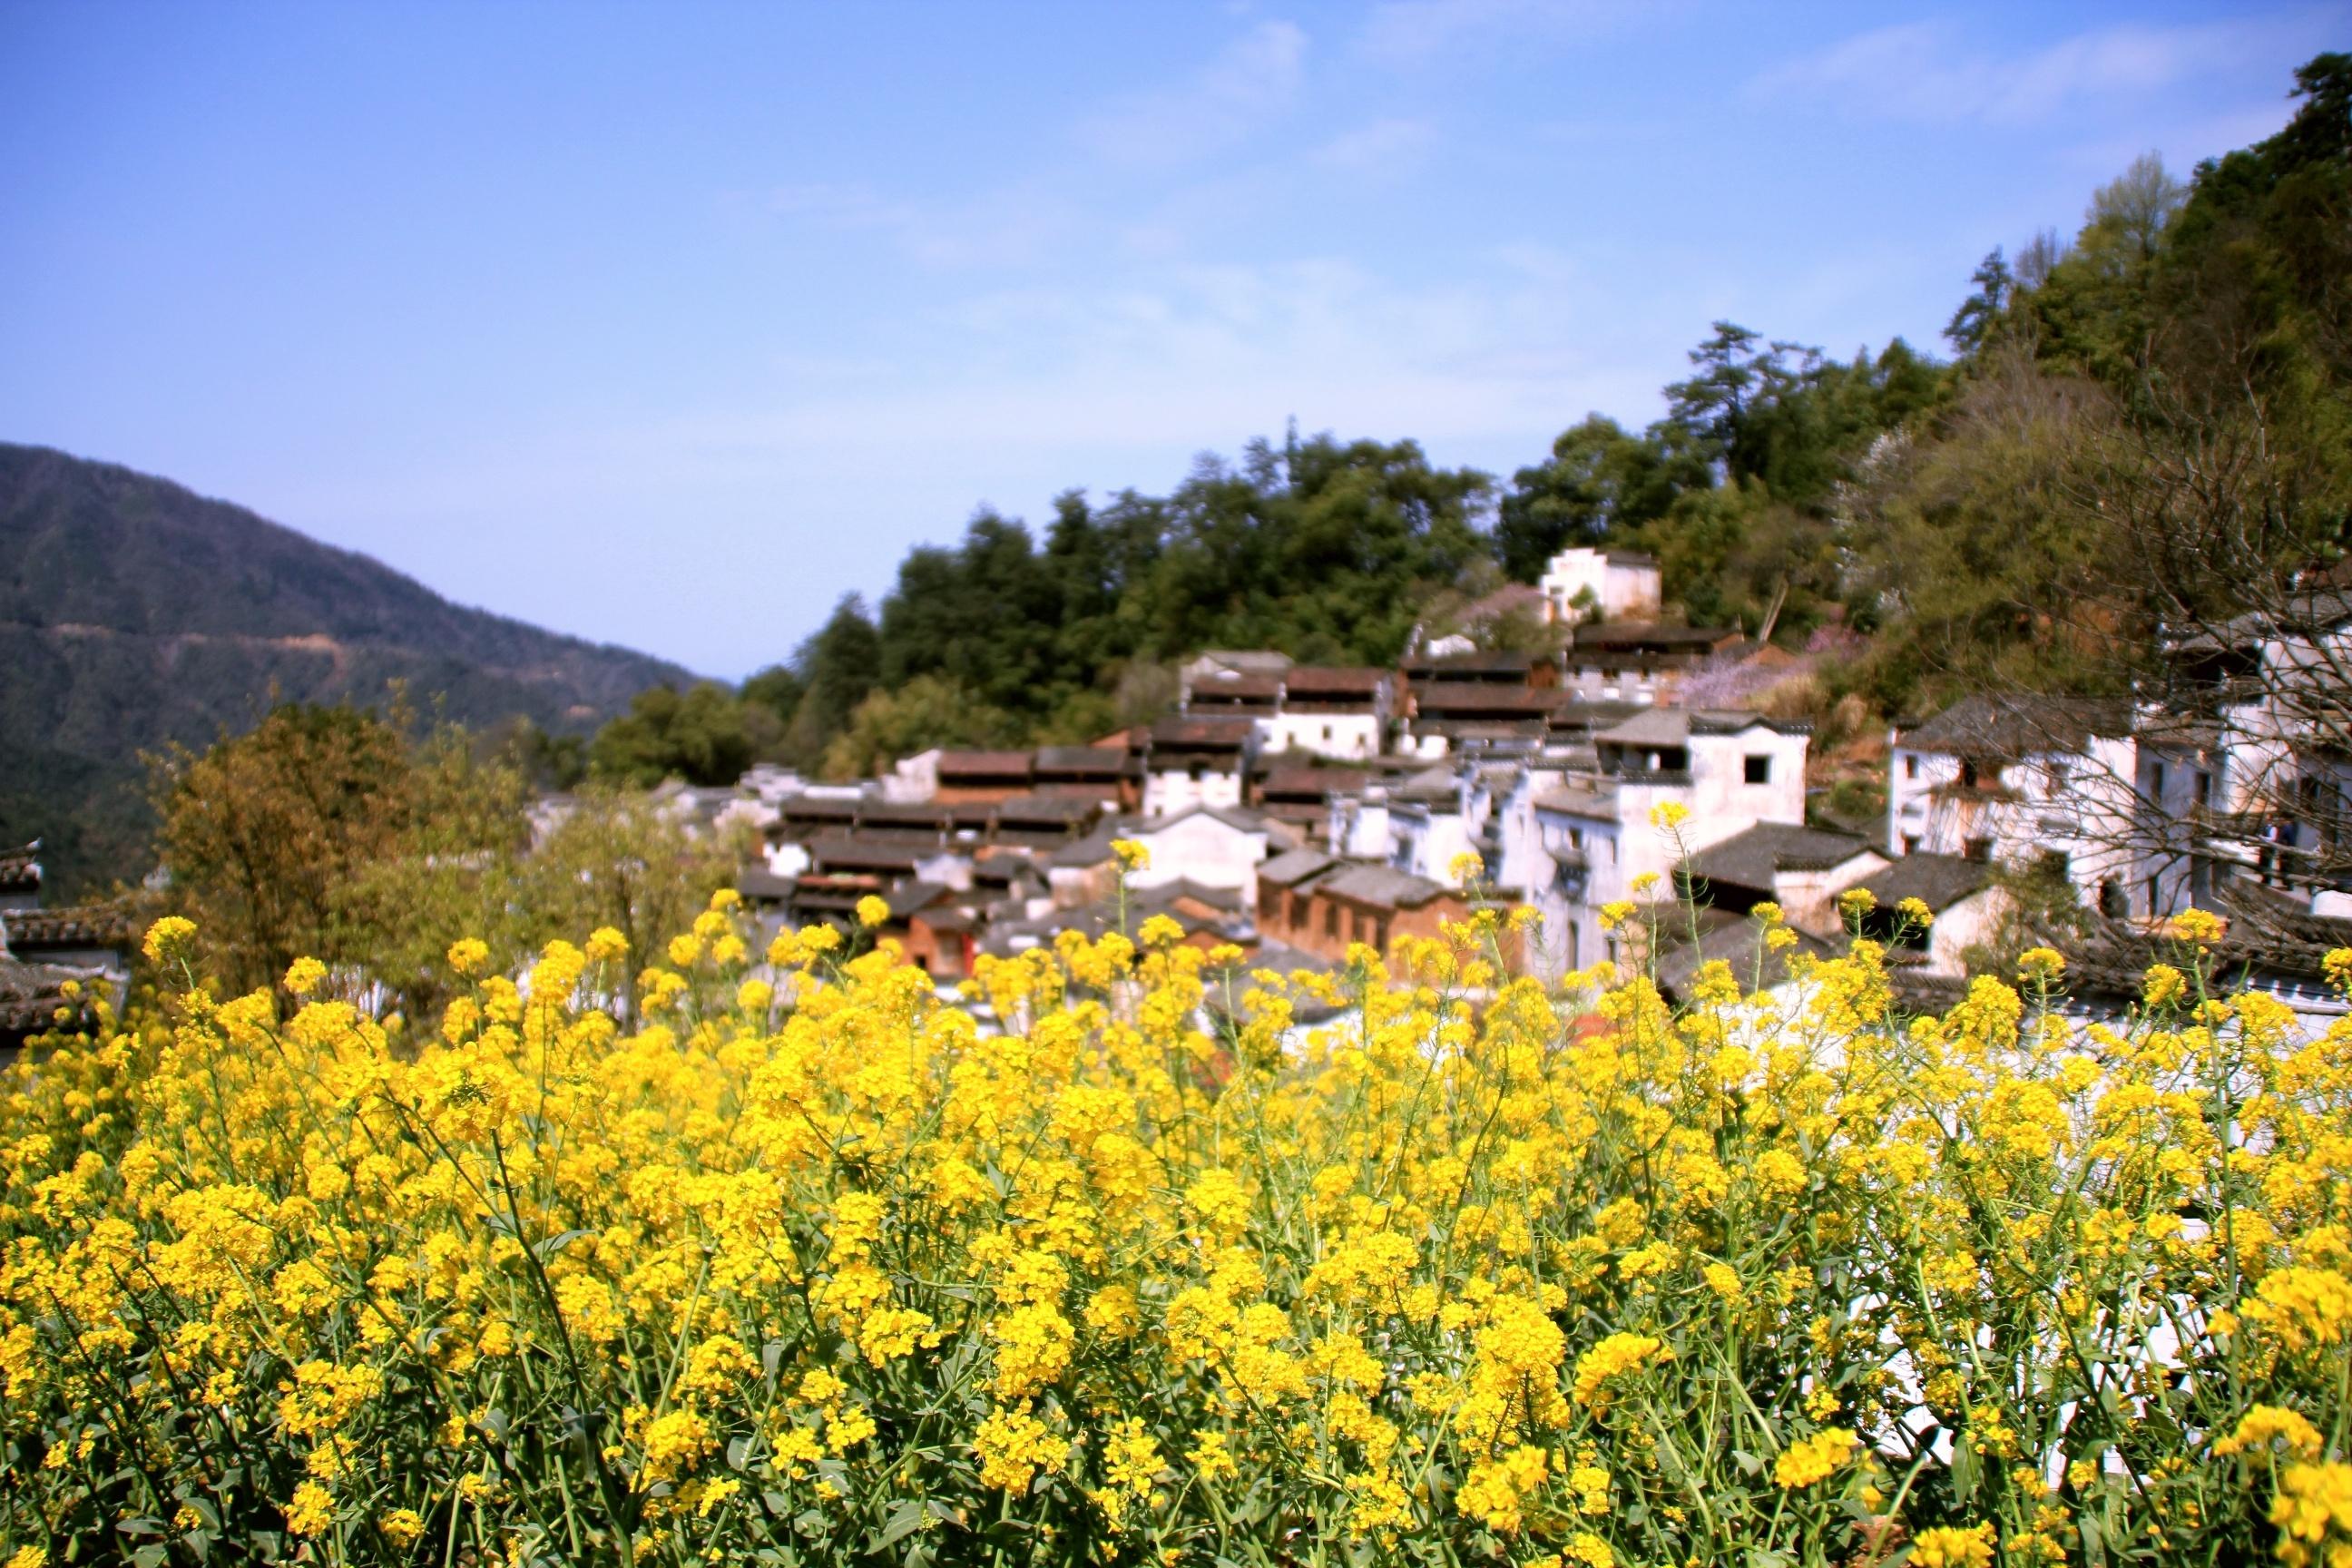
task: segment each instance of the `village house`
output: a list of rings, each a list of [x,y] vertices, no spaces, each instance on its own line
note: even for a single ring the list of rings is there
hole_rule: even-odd
[[[2151,820],[2140,795],[2142,773],[2131,705],[2124,700],[1981,694],[1965,699],[1922,725],[1896,728],[1890,736],[1888,853],[1897,857],[1923,851],[2015,868],[2038,863],[2054,868],[2083,893],[2085,903],[2113,919],[2168,914],[2171,891],[2155,868],[2142,868]]]
[[[1253,805],[1265,815],[1292,827],[1309,842],[1326,841],[1329,826],[1329,799],[1333,791],[1360,787],[1368,773],[1358,770],[1321,767],[1270,767],[1252,782]]]
[[[1396,680],[1390,672],[1367,667],[1297,666],[1282,676],[1277,712],[1259,721],[1261,752],[1275,753],[1302,752],[1338,760],[1364,761],[1381,754],[1391,715]]]
[[[1140,806],[1140,789],[1138,770],[1123,747],[1091,746],[1044,746],[1035,751],[1030,774],[1037,794],[1087,798],[1113,810],[1130,811]]]
[[[1143,811],[1147,817],[1173,816],[1198,807],[1235,808],[1244,805],[1244,782],[1256,753],[1257,732],[1253,720],[1243,716],[1203,718],[1172,715],[1157,721],[1150,729],[1144,764]]]
[[[1658,618],[1662,605],[1662,574],[1656,558],[1642,552],[1574,547],[1555,554],[1538,582],[1549,623],[1571,626],[1587,621],[1635,621]]]
[[[1871,842],[1856,836],[1784,822],[1760,822],[1691,853],[1675,867],[1671,885],[1673,894],[1744,917],[1767,901],[1778,906],[1791,927],[1818,934],[1833,935],[1841,930],[1837,896],[1888,867],[1889,861]]]
[[[1130,887],[1147,889],[1181,880],[1205,887],[1236,889],[1247,904],[1255,901],[1256,867],[1273,852],[1297,846],[1301,836],[1262,814],[1243,808],[1200,806],[1169,817],[1150,817],[1121,826],[1115,837],[1139,844],[1146,852],[1148,864],[1128,874]]]
[[[945,804],[995,803],[1028,792],[1031,786],[1033,754],[1024,751],[944,750],[938,752],[933,765],[934,785],[929,799]]]
[[[1561,688],[1583,699],[1666,705],[1679,703],[1689,678],[1712,659],[1745,646],[1738,629],[1701,627],[1655,622],[1605,621],[1576,626],[1559,658]]]
[[[1544,941],[1529,961],[1549,975],[1624,956],[1618,934],[1603,930],[1599,912],[1610,903],[1673,898],[1672,874],[1682,857],[1730,838],[1760,823],[1802,825],[1809,727],[1742,711],[1644,710],[1617,725],[1593,731],[1594,770],[1591,773],[1529,772],[1525,784],[1501,804],[1506,887],[1544,916]],[[1655,813],[1666,805],[1688,814],[1673,834],[1656,826]]]
[[[1550,714],[1561,700],[1556,691],[1535,687],[1480,681],[1433,681],[1412,685],[1407,695],[1407,715],[1401,727],[1397,743],[1399,752],[1428,759],[1440,759],[1475,744],[1492,745],[1521,742],[1531,751],[1547,739]]]

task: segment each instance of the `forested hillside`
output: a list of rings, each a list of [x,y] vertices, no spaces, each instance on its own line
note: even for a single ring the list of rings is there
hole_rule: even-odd
[[[150,863],[141,752],[176,742],[202,748],[225,730],[247,728],[273,700],[383,702],[390,681],[404,681],[413,704],[482,728],[520,716],[554,732],[588,731],[652,684],[688,679],[677,667],[625,650],[597,646],[453,604],[367,557],[327,547],[233,505],[203,499],[164,480],[43,448],[0,445],[0,842],[42,837],[51,874],[65,885],[141,874]]]

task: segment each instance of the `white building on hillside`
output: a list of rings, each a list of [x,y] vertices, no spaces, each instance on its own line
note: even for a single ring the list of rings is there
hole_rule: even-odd
[[[1767,720],[1753,712],[1650,710],[1593,735],[1597,771],[1571,773],[1528,767],[1523,787],[1499,803],[1502,862],[1509,890],[1545,916],[1544,938],[1533,960],[1538,973],[1555,974],[1622,954],[1601,924],[1600,910],[1612,901],[1673,899],[1672,871],[1685,854],[1727,840],[1760,823],[1802,825],[1809,726]],[[1679,805],[1689,816],[1671,833],[1655,825],[1657,807]],[[1634,884],[1647,873],[1658,879],[1646,894],[1635,892]]]
[[[2143,762],[2128,702],[2094,699],[1979,695],[1964,700],[1916,729],[1896,730],[1890,738],[1888,854],[1898,857],[1922,851],[2017,868],[2042,863],[2063,872],[2090,905],[2113,917],[2174,913],[2179,891],[2164,876],[2162,835],[2142,789]],[[2169,776],[2161,758],[2147,761],[2158,798],[2198,787],[2193,777]]]
[[[1662,580],[1658,561],[1644,553],[1577,547],[1556,553],[1538,583],[1546,602],[1548,622],[1571,625],[1582,621],[1648,621],[1657,619],[1662,606]]]

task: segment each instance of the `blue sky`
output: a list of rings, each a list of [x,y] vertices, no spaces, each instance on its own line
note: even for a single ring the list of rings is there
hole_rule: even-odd
[[[786,655],[845,590],[879,594],[908,543],[954,539],[978,503],[1039,520],[1061,489],[1166,490],[1193,458],[1284,427],[1422,441],[1436,459],[1508,475],[1590,409],[1641,424],[1714,318],[1846,353],[1898,333],[1931,346],[1982,251],[2053,225],[2071,234],[2091,189],[2148,148],[2179,171],[2282,125],[2294,64],[2352,41],[2352,5],[1906,6],[1559,0],[1398,0],[1371,5],[1081,4],[254,5],[0,0],[0,439],[38,442],[161,473],[408,572],[454,598],[736,677]]]

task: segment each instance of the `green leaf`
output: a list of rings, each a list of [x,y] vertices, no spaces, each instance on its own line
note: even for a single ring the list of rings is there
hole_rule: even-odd
[[[595,1234],[592,1230],[581,1227],[573,1227],[551,1237],[544,1238],[533,1246],[532,1252],[535,1258],[543,1264],[560,1254],[574,1240]]]
[[[917,1500],[903,1500],[893,1506],[879,1539],[879,1547],[887,1548],[920,1528],[926,1521],[927,1514],[923,1503]]]

